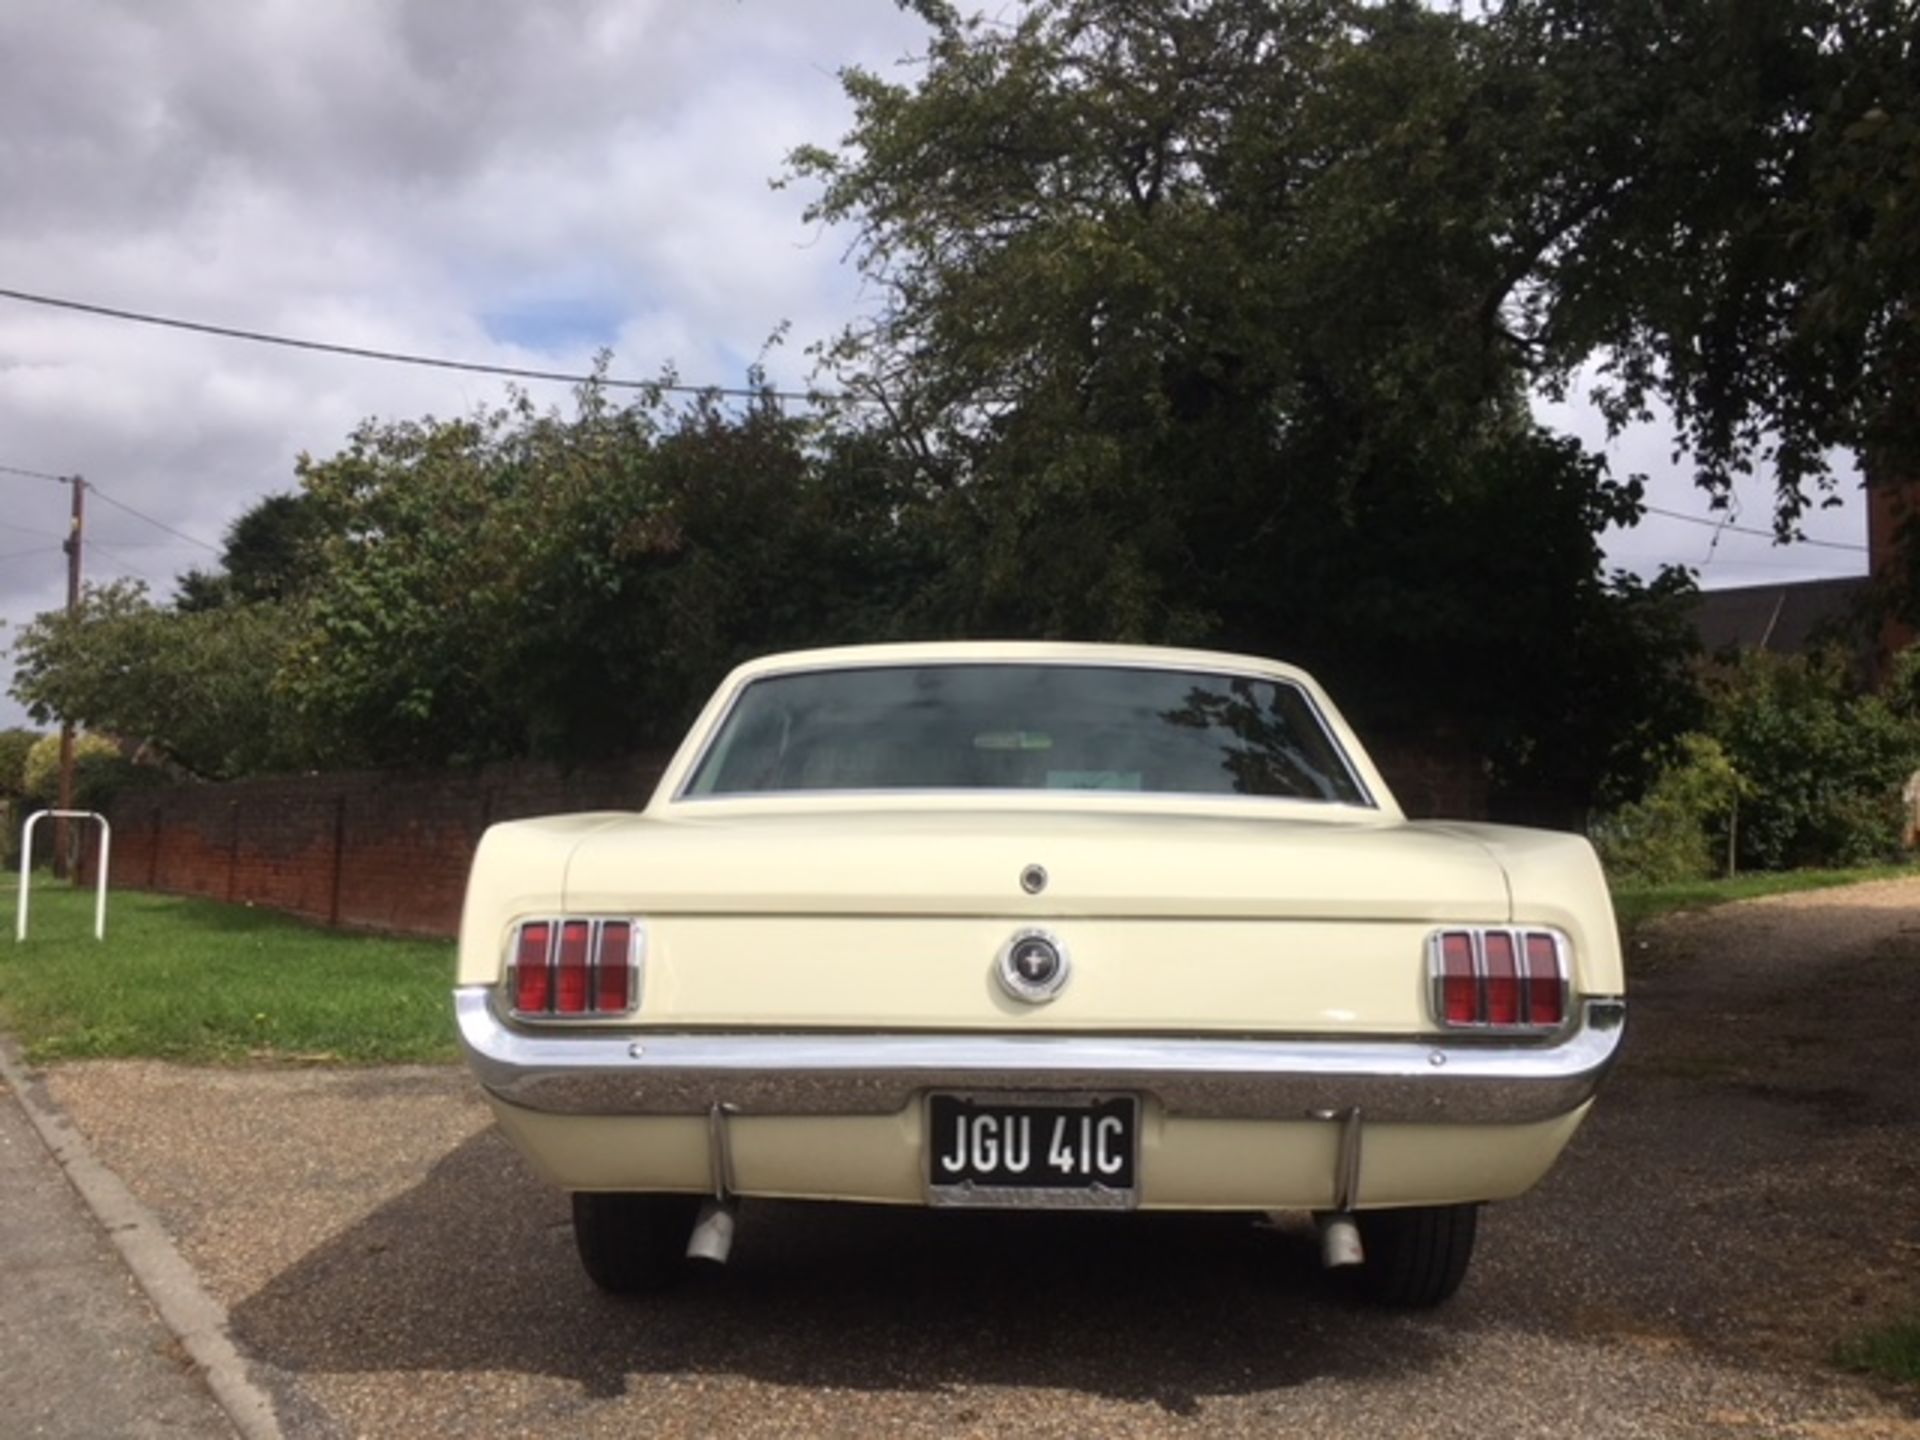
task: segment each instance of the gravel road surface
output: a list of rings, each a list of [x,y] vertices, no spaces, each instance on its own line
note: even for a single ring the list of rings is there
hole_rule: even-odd
[[[573,1259],[565,1202],[529,1176],[494,1130],[463,1071],[444,1069],[208,1071],[142,1063],[89,1063],[54,1070],[51,1093],[170,1232],[231,1316],[233,1333],[293,1436],[1150,1435],[1803,1437],[1807,1440],[1920,1440],[1920,1393],[1842,1375],[1827,1363],[1835,1339],[1920,1304],[1920,879],[1724,907],[1651,926],[1635,948],[1629,1048],[1594,1115],[1546,1186],[1485,1214],[1476,1266],[1455,1303],[1419,1317],[1367,1311],[1321,1274],[1303,1226],[1256,1228],[1236,1219],[952,1214],[767,1204],[746,1208],[733,1263],[664,1300],[623,1304],[593,1292]]]

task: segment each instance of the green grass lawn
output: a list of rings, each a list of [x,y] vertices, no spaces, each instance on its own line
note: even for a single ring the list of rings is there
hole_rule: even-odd
[[[140,1057],[219,1063],[264,1059],[365,1063],[450,1060],[456,1056],[450,998],[452,942],[392,939],[328,931],[267,910],[129,891],[109,895],[106,940],[93,940],[93,894],[38,876],[32,886],[30,937],[22,944],[12,939],[19,878],[0,878],[0,911],[7,928],[0,940],[0,1022],[20,1039],[33,1063],[69,1058]]]
[[[1615,885],[1612,891],[1616,913],[1623,929],[1678,910],[1702,908],[1734,901],[1776,894],[1842,886],[1872,880],[1908,877],[1920,874],[1920,869],[1910,865],[1827,870],[1803,870],[1783,872],[1756,872],[1727,879],[1678,883],[1657,886]]]

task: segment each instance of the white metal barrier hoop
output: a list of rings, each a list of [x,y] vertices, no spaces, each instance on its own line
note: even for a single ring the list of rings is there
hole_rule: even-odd
[[[103,940],[105,919],[111,836],[110,823],[99,812],[64,810],[41,810],[29,815],[23,824],[16,930],[16,943],[24,941],[27,935],[33,829],[42,818],[93,820],[99,823],[101,831],[97,884],[95,926],[96,940]]]

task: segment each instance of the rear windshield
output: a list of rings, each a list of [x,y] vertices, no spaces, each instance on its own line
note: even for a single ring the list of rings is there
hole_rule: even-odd
[[[693,796],[835,791],[950,790],[1103,790],[1171,794],[1268,796],[1352,804],[1367,803],[1358,781],[1308,698],[1297,686],[1281,681],[1182,670],[1049,664],[930,664],[799,672],[753,680],[732,706],[684,792]]]

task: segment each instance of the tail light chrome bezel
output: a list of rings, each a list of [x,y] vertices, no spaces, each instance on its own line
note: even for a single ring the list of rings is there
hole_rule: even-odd
[[[601,1022],[633,1015],[640,1006],[647,940],[644,920],[637,916],[537,915],[520,918],[509,930],[506,945],[502,1009],[514,1020],[563,1024]],[[584,1004],[578,1009],[560,1010],[562,991],[560,965],[563,938],[569,926],[587,926]],[[522,940],[532,927],[546,927],[540,966],[546,978],[543,1008],[521,1007]],[[617,926],[626,928],[627,943],[624,961],[618,963],[625,979],[623,1004],[601,1005],[607,991],[602,982],[610,930],[617,934]]]
[[[1451,1034],[1480,1034],[1492,1036],[1552,1036],[1569,1028],[1573,1018],[1571,944],[1564,933],[1546,926],[1459,926],[1444,927],[1430,933],[1426,944],[1428,1009],[1436,1027]],[[1517,996],[1517,1020],[1510,1022],[1492,1021],[1487,937],[1502,937],[1511,952]],[[1471,1020],[1450,1019],[1447,992],[1447,941],[1461,937],[1467,940],[1471,957],[1474,1001]],[[1537,984],[1552,984],[1557,1013],[1546,1019],[1535,1018]],[[1538,953],[1535,942],[1544,941],[1551,951],[1551,974],[1537,973]]]

